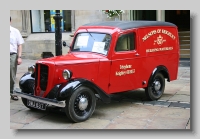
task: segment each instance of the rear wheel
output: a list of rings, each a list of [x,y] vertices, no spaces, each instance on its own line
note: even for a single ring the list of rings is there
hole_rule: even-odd
[[[65,112],[67,116],[71,121],[76,122],[81,122],[86,120],[90,118],[94,111],[96,106],[96,99],[95,95],[90,88],[86,87],[80,87],[74,91],[71,96],[67,98],[66,103]]]
[[[157,100],[163,95],[165,87],[165,79],[161,73],[156,73],[156,74],[152,80],[150,81],[149,81],[148,85],[145,89],[145,91],[146,95],[149,100]]]

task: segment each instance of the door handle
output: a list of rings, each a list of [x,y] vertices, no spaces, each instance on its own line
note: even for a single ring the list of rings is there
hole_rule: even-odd
[[[138,52],[137,54],[136,52],[135,56],[139,56]]]

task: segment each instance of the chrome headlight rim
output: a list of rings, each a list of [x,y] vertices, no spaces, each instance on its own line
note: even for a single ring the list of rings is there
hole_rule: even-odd
[[[35,65],[31,65],[33,66],[29,66],[28,69],[28,73],[33,74],[35,71]]]
[[[72,74],[69,70],[65,69],[63,71],[63,78],[66,80],[70,79],[72,75]]]

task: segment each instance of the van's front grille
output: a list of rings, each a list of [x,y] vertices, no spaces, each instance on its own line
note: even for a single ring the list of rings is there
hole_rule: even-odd
[[[41,64],[40,67],[40,86],[41,90],[45,91],[47,87],[48,81],[48,66],[44,65]]]
[[[36,72],[35,76],[36,74],[35,79],[35,86],[37,87],[39,81],[39,87],[40,87],[42,91],[46,91],[47,86],[48,82],[48,75],[49,69],[48,71],[48,66],[41,64],[36,64],[35,74]]]

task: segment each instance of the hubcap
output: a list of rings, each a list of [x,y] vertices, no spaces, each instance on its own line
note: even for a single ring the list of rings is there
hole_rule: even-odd
[[[85,110],[86,109],[88,105],[88,101],[87,98],[83,97],[81,97],[78,105],[80,110]]]
[[[161,87],[161,83],[159,81],[155,81],[154,83],[154,87],[155,91],[159,91]]]

